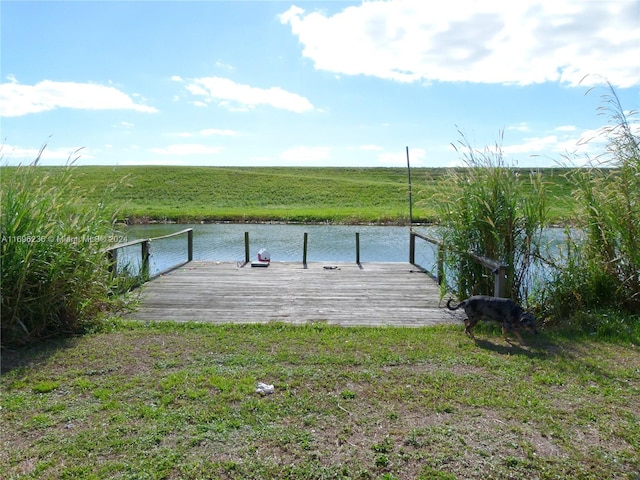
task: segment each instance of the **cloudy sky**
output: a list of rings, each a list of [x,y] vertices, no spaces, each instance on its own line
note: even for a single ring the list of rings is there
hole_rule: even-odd
[[[605,90],[598,86],[606,78],[614,87],[626,110],[640,107],[640,0],[556,0],[552,1],[462,0],[435,2],[422,0],[356,1],[39,1],[1,1],[0,121],[3,165],[31,162],[45,143],[42,164],[62,164],[79,154],[79,164],[113,165],[390,166],[406,165],[405,146],[409,147],[412,166],[436,167],[454,165],[461,159],[452,146],[464,136],[478,149],[501,142],[506,161],[517,166],[554,166],[576,148],[584,155],[596,155],[602,147],[596,140],[581,146],[583,139],[594,137],[608,119],[597,113]]]

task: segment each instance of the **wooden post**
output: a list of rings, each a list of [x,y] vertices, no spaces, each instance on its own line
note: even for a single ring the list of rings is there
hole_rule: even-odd
[[[117,249],[111,249],[107,251],[107,253],[109,261],[109,271],[113,279],[116,277],[118,273],[117,266],[117,257],[118,259]]]
[[[416,237],[414,232],[410,230],[410,234],[409,255],[409,263],[414,264],[415,264],[415,253]]]
[[[444,279],[444,247],[441,245],[437,245],[437,281],[440,286]]]
[[[193,229],[189,229],[187,233],[187,239],[188,255],[187,261],[190,262],[193,260]]]
[[[140,273],[144,283],[149,279],[150,271],[150,266],[149,262],[150,254],[150,242],[149,238],[141,243],[141,261],[142,259],[141,267],[141,271]]]
[[[505,289],[507,272],[507,268],[505,265],[501,265],[493,271],[495,276],[494,281],[494,297],[505,297],[506,295]]]
[[[250,255],[249,236],[249,232],[245,232],[244,234],[245,250],[245,264],[249,263],[250,261]]]
[[[308,237],[308,233],[304,231],[303,250],[303,264],[304,268],[307,268],[307,257]]]
[[[359,232],[357,232],[355,233],[356,243],[356,262],[359,266],[360,264],[360,241]]]

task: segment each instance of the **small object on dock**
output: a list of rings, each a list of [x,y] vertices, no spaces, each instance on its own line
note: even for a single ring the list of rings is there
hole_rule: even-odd
[[[258,258],[257,262],[252,262],[251,265],[253,267],[268,267],[270,263],[270,255],[268,251],[263,248],[258,251]]]
[[[323,268],[326,270],[339,270],[340,268],[336,266],[324,266]]]
[[[261,262],[270,262],[270,253],[265,249],[263,248],[258,251],[258,261]]]

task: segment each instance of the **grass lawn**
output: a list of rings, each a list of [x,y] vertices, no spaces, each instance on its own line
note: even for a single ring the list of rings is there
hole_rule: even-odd
[[[409,213],[407,171],[403,168],[203,167],[83,167],[73,168],[73,179],[78,188],[70,202],[91,207],[103,202],[118,213],[118,219],[129,221],[168,220],[186,223],[209,221],[256,222],[265,221],[407,224]],[[443,190],[443,177],[447,171],[440,168],[412,168],[413,219],[417,222],[431,222],[436,220],[435,194]],[[574,218],[572,191],[566,176],[568,169],[545,169],[543,173],[546,184],[551,222],[558,223]],[[10,182],[16,167],[0,167],[0,183]],[[54,176],[62,171],[62,167],[38,167],[37,172]],[[520,173],[526,190],[529,170],[524,169]]]
[[[299,327],[281,324],[217,326],[196,324],[134,324],[115,320],[104,331],[82,337],[54,340],[24,349],[2,351],[2,445],[0,467],[3,478],[115,478],[326,479],[536,478],[637,479],[640,471],[640,353],[637,346],[563,337],[548,333],[526,338],[528,347],[511,346],[503,341],[497,329],[479,328],[476,342],[463,336],[462,326],[421,328],[341,328],[318,323]],[[275,393],[263,396],[255,392],[257,381],[275,385]]]

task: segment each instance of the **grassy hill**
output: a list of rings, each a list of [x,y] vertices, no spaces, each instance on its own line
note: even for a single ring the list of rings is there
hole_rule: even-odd
[[[103,201],[118,212],[118,218],[125,221],[176,221],[180,222],[221,221],[247,222],[262,221],[361,223],[407,223],[409,213],[407,171],[403,168],[205,167],[128,166],[124,167],[83,167],[73,168],[73,178],[77,188],[74,201],[79,205],[96,205]],[[446,169],[412,169],[413,220],[421,223],[437,220],[432,196],[443,188],[442,181]],[[570,187],[564,175],[568,171],[561,169],[548,169],[543,172],[550,196],[551,220],[556,223],[570,217],[573,204]],[[1,183],[10,182],[16,167],[1,167],[0,171]],[[42,175],[58,176],[65,167],[37,167]],[[521,177],[526,181],[529,172],[523,168]]]

